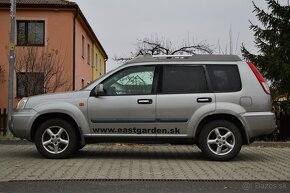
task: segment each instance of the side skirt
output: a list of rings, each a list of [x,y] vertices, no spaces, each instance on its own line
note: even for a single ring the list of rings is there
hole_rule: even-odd
[[[94,137],[96,136],[92,137],[85,137],[85,140],[87,144],[100,143],[126,143],[145,144],[163,144],[182,145],[190,145],[195,144],[195,140],[192,138],[144,138],[124,137],[103,137],[105,136],[99,137]]]

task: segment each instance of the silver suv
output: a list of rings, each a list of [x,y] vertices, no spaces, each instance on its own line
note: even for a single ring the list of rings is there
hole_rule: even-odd
[[[76,92],[40,95],[22,99],[19,103],[16,111],[13,115],[13,125],[11,129],[15,136],[34,142],[40,154],[48,158],[65,158],[88,143],[112,142],[145,143],[196,144],[202,151],[206,157],[212,160],[229,160],[237,156],[243,144],[250,144],[256,136],[272,133],[275,128],[274,115],[271,111],[271,99],[268,86],[253,64],[241,61],[240,57],[231,55],[155,56],[145,55],[132,60],[100,78],[81,90]]]

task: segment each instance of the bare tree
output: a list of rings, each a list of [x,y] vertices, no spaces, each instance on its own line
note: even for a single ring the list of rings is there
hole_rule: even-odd
[[[57,89],[66,85],[68,81],[64,75],[64,58],[61,58],[58,49],[51,49],[47,46],[46,48],[42,48],[31,46],[21,47],[16,51],[15,56],[15,70],[19,87],[21,87],[24,96],[29,96],[42,93],[55,92]]]
[[[197,43],[194,41],[183,41],[182,45],[176,46],[174,46],[172,42],[163,38],[162,39],[158,38],[145,38],[141,40],[137,40],[137,45],[135,51],[131,52],[131,53],[129,57],[119,57],[115,56],[113,60],[120,62],[125,62],[131,59],[140,55],[150,54],[151,55],[170,55],[187,54],[191,55],[200,54],[212,54],[213,52],[212,46],[203,41]]]
[[[227,55],[238,54],[239,48],[239,38],[240,34],[239,32],[236,36],[236,40],[234,42],[233,39],[233,35],[232,26],[230,26],[229,31],[229,44],[227,44],[224,46],[224,50],[221,46],[220,39],[219,37],[218,42],[218,54],[223,54]]]

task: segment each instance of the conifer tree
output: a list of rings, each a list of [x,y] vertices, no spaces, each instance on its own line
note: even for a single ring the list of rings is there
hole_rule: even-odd
[[[284,6],[276,0],[266,0],[268,7],[268,11],[263,10],[258,7],[253,3],[254,7],[254,11],[258,19],[262,25],[258,25],[254,24],[250,21],[250,29],[254,32],[255,44],[258,49],[258,54],[251,54],[243,44],[241,50],[244,58],[254,63],[268,80],[270,80],[272,89],[275,89],[278,93],[283,94],[287,94],[288,100],[290,93],[290,10],[289,1]]]

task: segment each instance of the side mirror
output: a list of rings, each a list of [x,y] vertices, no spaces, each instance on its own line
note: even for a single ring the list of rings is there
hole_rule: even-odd
[[[94,90],[95,95],[97,96],[101,96],[105,95],[105,93],[104,89],[103,84],[100,84],[96,86]]]

